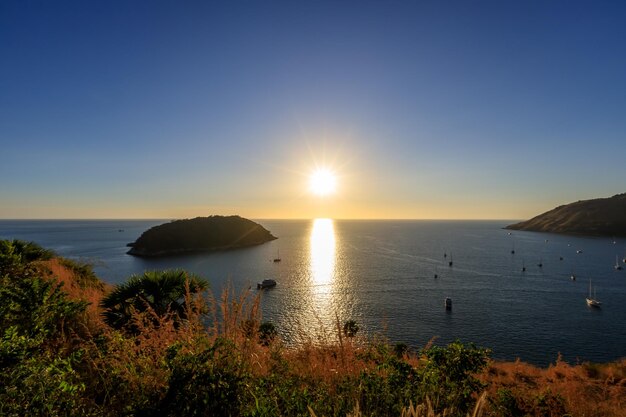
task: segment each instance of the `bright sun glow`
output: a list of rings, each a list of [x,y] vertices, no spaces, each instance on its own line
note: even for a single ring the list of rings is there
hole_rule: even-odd
[[[332,194],[336,191],[337,185],[336,175],[331,171],[324,168],[320,168],[315,171],[311,174],[309,184],[311,192],[317,195],[322,196],[326,196]]]

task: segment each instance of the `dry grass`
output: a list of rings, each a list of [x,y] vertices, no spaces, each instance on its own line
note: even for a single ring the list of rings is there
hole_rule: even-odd
[[[264,377],[271,373],[277,356],[288,364],[290,372],[307,380],[313,380],[330,387],[331,395],[338,382],[347,377],[358,376],[362,371],[379,372],[362,354],[374,344],[364,339],[344,337],[338,316],[335,329],[321,329],[322,338],[306,341],[295,347],[284,346],[279,339],[267,346],[258,342],[258,327],[261,322],[258,296],[246,291],[237,295],[230,286],[223,290],[219,298],[208,295],[191,295],[189,290],[186,304],[188,318],[182,325],[169,316],[157,317],[149,310],[135,316],[134,323],[139,330],[136,338],[129,338],[103,324],[99,305],[102,297],[109,288],[79,285],[75,272],[55,259],[40,263],[51,278],[63,284],[62,288],[71,298],[89,302],[85,318],[85,326],[91,335],[97,334],[106,339],[107,351],[103,353],[95,347],[95,340],[88,340],[94,347],[86,358],[93,373],[93,385],[99,385],[98,390],[127,403],[133,400],[121,398],[125,395],[120,386],[131,396],[148,398],[163,395],[167,389],[170,372],[164,359],[172,346],[178,346],[186,353],[196,353],[220,338],[232,341],[237,356],[254,375]],[[480,377],[487,386],[485,393],[479,397],[472,416],[490,415],[498,416],[497,401],[503,390],[510,392],[518,410],[528,416],[560,416],[566,414],[577,417],[626,417],[626,359],[616,363],[571,365],[559,360],[547,368],[539,368],[523,362],[492,362]],[[444,417],[447,413],[436,414],[428,401],[424,403],[403,408],[402,417]],[[402,359],[414,367],[419,367],[421,360],[417,355],[407,354]],[[351,415],[362,416],[357,404]],[[302,328],[303,341],[310,329]],[[213,319],[207,322],[205,312]]]
[[[589,417],[622,417],[626,415],[626,358],[618,362],[598,365],[593,364],[571,365],[559,359],[547,368],[539,368],[521,361],[511,362],[493,362],[482,376],[483,381],[488,384],[488,391],[491,398],[496,398],[500,389],[509,390],[517,400],[517,407],[530,415],[542,415],[535,413],[541,404],[546,404],[546,409],[552,408],[556,411],[561,405],[574,416]]]

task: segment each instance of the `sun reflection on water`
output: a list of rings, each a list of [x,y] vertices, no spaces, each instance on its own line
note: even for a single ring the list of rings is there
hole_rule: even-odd
[[[325,286],[331,284],[333,280],[335,267],[335,236],[333,219],[319,218],[314,220],[310,238],[310,266],[311,270],[312,284],[318,286]]]

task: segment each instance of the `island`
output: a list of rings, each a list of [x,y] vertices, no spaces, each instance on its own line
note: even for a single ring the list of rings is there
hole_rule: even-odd
[[[582,235],[597,236],[626,236],[626,193],[621,193],[608,198],[601,198],[579,201],[554,208],[529,220],[507,226],[506,229]]]
[[[201,217],[173,221],[153,227],[146,231],[134,242],[127,245],[132,248],[126,253],[141,257],[160,257],[199,252],[227,250],[241,248],[257,245],[276,239],[269,231],[259,224],[239,216],[215,216]]]

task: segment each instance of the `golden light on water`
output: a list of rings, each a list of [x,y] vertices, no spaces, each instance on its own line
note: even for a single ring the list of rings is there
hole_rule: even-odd
[[[332,282],[335,268],[336,246],[333,219],[315,219],[313,223],[310,239],[310,264],[312,280],[314,285],[326,285]]]
[[[319,196],[326,196],[335,193],[337,188],[337,179],[336,174],[327,168],[319,168],[310,175],[309,181],[309,188],[311,192]]]

